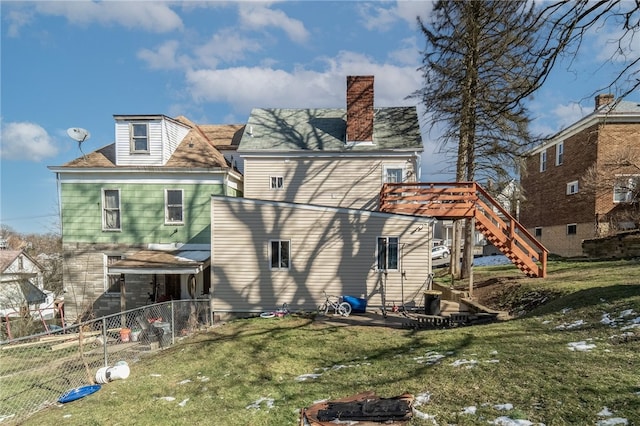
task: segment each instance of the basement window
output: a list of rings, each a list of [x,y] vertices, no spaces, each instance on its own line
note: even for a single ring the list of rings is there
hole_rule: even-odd
[[[577,224],[568,224],[566,228],[567,235],[576,235],[577,233]]]

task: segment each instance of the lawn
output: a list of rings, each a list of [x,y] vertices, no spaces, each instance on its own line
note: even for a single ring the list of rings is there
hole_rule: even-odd
[[[474,275],[477,283],[485,283],[483,298],[519,314],[512,320],[485,325],[441,330],[416,330],[371,326],[344,326],[318,321],[309,316],[293,315],[283,318],[238,320],[216,326],[155,355],[130,365],[130,378],[105,384],[100,391],[83,399],[39,412],[23,424],[105,425],[152,425],[298,425],[299,410],[320,400],[340,398],[370,390],[385,398],[408,392],[419,398],[411,425],[473,425],[500,424],[593,425],[640,424],[640,263],[636,261],[584,262],[552,261],[546,279],[527,279],[512,267],[497,266],[476,268]],[[536,303],[524,303],[533,297]]]

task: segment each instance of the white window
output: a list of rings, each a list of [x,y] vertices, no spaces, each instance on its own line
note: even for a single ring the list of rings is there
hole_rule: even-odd
[[[397,270],[399,263],[399,239],[396,237],[377,237],[377,271]]]
[[[103,189],[103,230],[120,230],[121,228],[120,192],[118,189]]]
[[[547,155],[546,150],[540,153],[540,172],[542,172],[546,171],[547,167]]]
[[[630,177],[626,178],[621,178],[614,186],[614,190],[613,199],[614,203],[626,203],[635,201],[636,195],[636,190],[638,179],[638,177]]]
[[[110,294],[120,294],[121,290],[120,284],[121,278],[121,274],[110,274],[107,268],[123,258],[119,255],[105,255],[104,260],[104,275],[105,279],[104,288],[105,293]]]
[[[567,228],[567,235],[576,235],[577,233],[577,224],[568,224],[566,230]]]
[[[286,270],[290,269],[290,241],[286,240],[270,240],[270,265],[272,270],[277,270],[281,269]]]
[[[183,191],[180,189],[176,190],[172,189],[167,189],[165,192],[165,219],[166,223],[183,223]]]
[[[149,153],[148,123],[130,123],[130,148],[132,153]]]
[[[383,179],[384,183],[402,183],[404,180],[403,175],[404,177],[404,171],[402,167],[394,166],[384,166],[384,174]]]
[[[284,185],[284,180],[282,176],[271,176],[270,179],[270,188],[273,189],[280,190],[278,189],[283,189]]]
[[[565,143],[561,142],[556,145],[556,166],[561,165],[563,164],[564,146],[564,144]]]
[[[566,189],[566,193],[567,195],[571,195],[575,194],[579,192],[578,181],[573,181],[568,183]]]
[[[534,236],[537,237],[542,237],[542,227],[535,227],[534,232]]]

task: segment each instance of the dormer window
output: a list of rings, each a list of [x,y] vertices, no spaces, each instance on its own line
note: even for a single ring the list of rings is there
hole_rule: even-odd
[[[132,153],[148,153],[149,151],[148,124],[146,123],[130,123],[130,145]]]

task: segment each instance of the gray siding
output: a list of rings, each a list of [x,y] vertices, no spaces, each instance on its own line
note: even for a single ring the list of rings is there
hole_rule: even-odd
[[[405,167],[405,180],[415,181],[414,155],[396,156],[385,159],[360,154],[359,158],[349,157],[275,157],[269,158],[245,157],[245,180],[244,185],[246,197],[309,204],[372,210],[377,209],[379,192],[383,183],[384,166]],[[284,177],[284,187],[280,189],[270,189],[270,179],[273,175]]]
[[[212,305],[214,312],[255,313],[274,309],[286,303],[293,309],[314,310],[323,300],[323,290],[332,295],[348,295],[368,299],[368,306],[373,308],[382,306],[381,286],[386,284],[387,305],[402,303],[402,293],[406,302],[420,302],[429,270],[430,226],[425,226],[425,218],[389,215],[380,213],[323,207],[299,206],[283,203],[213,196],[212,201]],[[376,242],[378,236],[400,237],[400,269],[385,274],[376,270]],[[291,270],[270,270],[269,245],[270,240],[289,240],[291,244]]]

